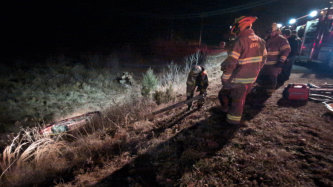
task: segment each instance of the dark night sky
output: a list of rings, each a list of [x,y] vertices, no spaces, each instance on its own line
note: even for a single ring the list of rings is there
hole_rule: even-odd
[[[228,8],[257,1],[233,0],[206,0],[186,0],[182,1],[176,0],[161,1],[155,0],[129,1],[131,0],[117,1],[107,1],[108,3],[97,1],[72,1],[50,0],[46,1],[24,0],[15,0],[6,4],[2,4],[2,31],[3,43],[7,50],[7,54],[33,53],[50,53],[60,49],[92,50],[99,47],[107,47],[129,43],[141,43],[154,40],[157,38],[166,38],[172,29],[177,37],[188,39],[197,39],[199,34],[200,26],[200,18],[188,19],[179,19],[175,20],[158,18],[160,16],[165,16],[197,13]],[[223,33],[229,32],[228,29],[234,18],[243,15],[253,15],[259,18],[254,27],[259,34],[269,27],[272,21],[285,22],[291,17],[298,17],[307,14],[311,9],[327,7],[328,0],[276,0],[275,2],[265,5],[238,12],[203,18],[204,27],[203,42],[211,44],[216,44],[223,39]]]

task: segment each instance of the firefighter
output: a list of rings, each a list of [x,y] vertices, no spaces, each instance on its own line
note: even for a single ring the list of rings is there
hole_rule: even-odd
[[[204,96],[203,98],[199,99],[198,104],[198,108],[201,108],[203,105],[205,101],[205,97],[207,93],[208,81],[208,77],[206,72],[203,66],[197,65],[196,65],[192,67],[187,79],[186,86],[187,84],[186,94],[187,96],[187,100],[193,98],[195,89],[198,92]],[[192,102],[188,104],[188,110],[190,110],[192,105]]]
[[[290,45],[290,48],[291,50],[289,54],[286,62],[283,67],[282,71],[279,76],[278,79],[279,83],[281,84],[289,79],[291,72],[292,66],[296,59],[299,54],[300,49],[302,41],[301,40],[297,35],[297,33],[296,31],[292,31],[288,29],[287,28],[284,32],[284,37],[286,37],[287,38]]]
[[[287,39],[281,35],[281,32],[276,23],[273,23],[270,35],[266,42],[267,53],[268,53],[267,57],[267,61],[264,66],[261,72],[260,73],[259,82],[258,80],[259,85],[263,87],[268,95],[271,95],[277,87],[278,83],[278,76],[281,72],[284,65],[290,52],[290,47],[289,43]]]
[[[231,31],[231,33],[237,35],[232,48],[232,49],[227,58],[221,65],[221,70],[223,71],[222,82],[223,87],[219,93],[219,99],[222,106],[222,111],[227,112],[227,122],[230,124],[240,124],[246,97],[251,89],[253,84],[256,80],[259,72],[265,61],[267,53],[265,46],[265,41],[256,35],[252,29],[252,23],[256,21],[257,17],[247,17],[243,16],[236,19]]]
[[[134,84],[134,80],[132,76],[129,72],[123,72],[121,76],[117,77],[116,79],[121,85],[126,86],[130,86]]]

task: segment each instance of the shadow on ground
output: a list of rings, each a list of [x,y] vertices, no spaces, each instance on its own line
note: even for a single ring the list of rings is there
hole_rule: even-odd
[[[284,98],[280,98],[282,99],[279,99],[277,103],[279,105],[277,106],[283,107],[296,108],[304,106],[307,104],[307,100],[303,101],[304,100],[289,100]]]
[[[215,107],[210,108],[210,117],[194,124],[194,125],[184,129],[166,141],[150,149],[144,154],[138,156],[135,160],[101,180],[94,186],[177,186],[181,185],[179,181],[183,177],[185,173],[194,169],[194,166],[199,160],[212,157],[226,145],[230,141],[241,126],[239,125],[228,125],[225,120],[226,116],[220,109],[219,104]],[[271,96],[261,92],[251,92],[247,97],[245,109],[244,108],[243,120],[251,120],[264,109],[266,100]],[[185,119],[189,116],[198,111],[198,109],[190,111],[182,111],[175,115],[171,118],[163,121],[158,124],[159,128],[152,130],[154,136],[157,137],[167,129],[177,124],[184,124]]]
[[[266,94],[263,90],[257,90],[254,92],[252,92],[248,94],[246,99],[243,116],[243,120],[250,120],[252,119],[258,114],[262,111],[265,106],[265,104],[266,100],[270,98],[270,95]]]
[[[333,122],[333,113],[331,112],[327,112],[321,116],[325,119],[325,121],[329,123]]]
[[[216,152],[224,147],[239,129],[239,126],[231,126],[226,124],[225,119],[225,115],[221,115],[221,113],[214,111],[217,108],[212,108],[210,117],[184,129],[168,140],[147,151],[147,153],[140,155],[132,162],[126,165],[109,176],[100,181],[96,186],[162,186],[169,186],[180,185],[179,181],[185,172],[193,170],[193,165],[201,159],[213,156]],[[174,119],[167,123],[169,126],[178,122],[188,115],[192,112],[185,112],[180,114]]]
[[[175,115],[170,119],[165,120],[158,123],[158,125],[159,127],[153,130],[152,129],[152,134],[155,134],[153,135],[158,136],[166,130],[164,129],[170,128],[176,124],[181,122],[182,121],[188,116],[199,110],[197,107],[196,109],[192,110],[186,110],[182,111],[179,113]]]

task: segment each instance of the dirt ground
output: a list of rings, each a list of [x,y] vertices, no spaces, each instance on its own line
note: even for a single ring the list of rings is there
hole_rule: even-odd
[[[152,121],[148,121],[144,124],[149,126],[149,130],[142,131],[138,140],[131,151],[127,151],[115,156],[111,156],[100,166],[92,167],[76,174],[71,181],[61,182],[58,186],[231,186],[235,185],[256,186],[333,186],[333,118],[327,111],[323,104],[312,102],[303,103],[286,101],[282,97],[283,85],[270,97],[254,95],[249,95],[247,100],[243,119],[246,125],[238,126],[230,126],[225,123],[225,115],[219,109],[217,94],[220,88],[219,72],[216,71],[209,87],[207,102],[203,108],[186,111],[186,107],[176,109],[157,116]],[[295,66],[292,76],[285,84],[292,83],[306,83],[310,82],[316,84],[333,83],[332,77],[319,76],[304,68]]]

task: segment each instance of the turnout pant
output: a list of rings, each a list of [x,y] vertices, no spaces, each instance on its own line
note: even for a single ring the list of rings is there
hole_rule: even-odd
[[[232,84],[226,88],[223,87],[219,93],[219,99],[222,106],[222,110],[227,113],[227,122],[233,124],[238,124],[240,123],[243,112],[245,102],[247,94],[249,93],[251,89],[253,84]]]
[[[187,100],[191,99],[192,97],[193,99],[195,88],[196,87],[189,87],[191,86],[187,87]],[[205,97],[204,97],[198,100],[198,106],[200,109],[203,105],[205,101]],[[197,91],[199,91],[201,96],[201,94],[204,94],[206,93],[206,90],[202,89],[199,89],[199,87]],[[192,102],[187,104],[189,109],[191,108],[192,104]]]
[[[288,59],[285,63],[281,72],[278,78],[278,80],[280,83],[284,83],[285,81],[289,80],[289,76],[290,77],[293,64],[295,61],[297,57],[298,56],[290,56],[292,57],[288,57]]]

